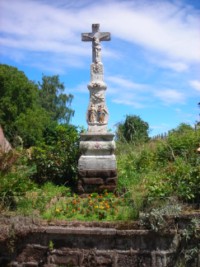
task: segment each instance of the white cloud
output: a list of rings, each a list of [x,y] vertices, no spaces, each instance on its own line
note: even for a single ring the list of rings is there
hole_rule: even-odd
[[[200,92],[200,81],[198,80],[191,80],[189,83],[191,87],[192,87],[196,90]]]
[[[109,76],[105,79],[108,80],[110,82],[111,82],[116,85],[121,87],[122,91],[124,88],[137,89],[142,89],[146,88],[146,85],[141,84],[137,83],[134,83],[133,81],[126,79],[122,77],[116,76]]]
[[[87,93],[88,95],[87,82],[84,82],[80,84],[76,87],[68,90],[71,91],[73,93],[82,93],[86,94]]]
[[[145,106],[139,102],[135,101],[131,99],[132,97],[124,95],[125,96],[123,96],[120,98],[115,98],[111,101],[118,104],[128,105],[126,106],[132,106],[132,107],[137,109],[140,108],[144,108]]]
[[[145,95],[149,90],[148,86],[146,84],[136,83],[133,81],[124,77],[118,76],[109,76],[105,79],[108,81],[108,87],[107,94],[109,94],[112,98],[112,102],[129,106],[131,106],[137,109],[140,108],[144,108],[145,104],[144,103],[149,100],[148,99],[147,95]]]
[[[1,19],[0,30],[3,33],[0,40],[2,46],[17,49],[26,49],[30,51],[48,51],[54,53],[66,53],[77,56],[88,56],[91,52],[88,47],[82,44],[80,37],[80,32],[90,31],[91,24],[95,22],[100,22],[102,30],[110,30],[113,36],[141,46],[149,51],[156,53],[160,56],[168,57],[168,63],[163,64],[177,71],[182,71],[187,68],[186,62],[193,63],[200,61],[200,50],[199,15],[193,8],[186,6],[180,6],[179,2],[169,3],[165,1],[158,2],[132,1],[126,1],[122,2],[116,1],[99,1],[94,3],[90,1],[85,1],[81,4],[74,4],[73,2],[59,1],[56,3],[49,1],[1,0],[0,6],[1,12]],[[105,50],[103,55],[114,55],[114,51],[109,51]]]
[[[151,59],[152,63],[154,63],[160,67],[167,69],[171,69],[173,71],[179,72],[179,73],[187,71],[189,68],[189,64],[185,63],[185,62],[164,60],[158,59],[159,60]]]
[[[182,93],[176,90],[172,89],[165,89],[163,90],[156,91],[155,90],[154,95],[161,100],[164,104],[168,105],[173,104],[177,104],[184,103],[185,99],[185,95]]]
[[[122,39],[141,45],[147,49],[153,50],[166,55],[170,58],[175,59],[180,59],[191,62],[200,61],[200,53],[199,46],[200,42],[199,23],[199,18],[197,13],[193,10],[186,7],[184,8],[174,4],[170,4],[164,1],[160,2],[142,2],[142,4],[133,7],[126,4],[110,5],[107,6],[107,12],[112,12],[112,16],[105,19],[107,25],[111,27],[113,34]],[[117,20],[113,19],[115,16]],[[98,11],[102,13],[102,10]]]

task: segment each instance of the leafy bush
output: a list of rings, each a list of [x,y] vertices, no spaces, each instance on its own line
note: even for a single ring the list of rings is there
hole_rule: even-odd
[[[28,163],[28,159],[25,152],[24,151],[20,153],[15,151],[9,152],[9,154],[13,155],[11,159],[7,154],[4,159],[4,160],[3,170],[1,167],[0,176],[0,198],[1,206],[6,207],[4,206],[10,207],[12,208],[16,206],[16,204],[15,197],[21,195],[19,196],[23,196],[27,191],[31,190],[36,187],[36,186],[33,181],[32,181],[28,178],[34,173],[35,169],[33,166],[29,166]],[[9,166],[9,168],[5,168],[4,166]]]
[[[77,129],[73,126],[69,125],[59,125],[55,127],[50,129],[46,133],[45,139],[45,143],[42,143],[32,149],[31,162],[36,165],[36,172],[32,178],[39,183],[43,183],[47,181],[51,181],[57,184],[68,184],[72,185],[77,173],[77,167],[79,154],[78,143],[79,138]]]

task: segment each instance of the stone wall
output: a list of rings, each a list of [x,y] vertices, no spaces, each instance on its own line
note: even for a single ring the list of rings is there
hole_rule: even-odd
[[[3,130],[0,124],[0,151],[2,151],[6,153],[10,151],[12,148],[10,144],[6,138],[5,138]]]
[[[99,223],[57,222],[53,225],[40,221],[33,221],[26,219],[16,218],[17,222],[12,221],[7,222],[4,218],[4,223],[0,223],[0,229],[2,234],[0,241],[0,266],[11,266],[19,267],[32,266],[57,267],[59,266],[90,267],[94,266],[105,267],[175,267],[179,253],[182,249],[182,242],[180,233],[175,230],[160,233],[156,233],[150,230],[141,228],[137,223],[127,224]],[[195,259],[187,266],[194,267],[200,267],[200,254],[199,259]],[[198,244],[200,240],[193,240],[194,244]],[[182,229],[186,226],[182,225]]]

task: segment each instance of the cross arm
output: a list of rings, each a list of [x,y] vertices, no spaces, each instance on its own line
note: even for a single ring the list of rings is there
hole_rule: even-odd
[[[81,34],[82,40],[83,41],[92,41],[93,37],[90,33],[83,33]]]
[[[111,39],[111,34],[108,32],[104,32],[100,33],[100,40],[103,41],[110,41]]]

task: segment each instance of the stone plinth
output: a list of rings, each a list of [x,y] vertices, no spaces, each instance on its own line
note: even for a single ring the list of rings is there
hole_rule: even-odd
[[[99,133],[89,132],[81,135],[80,148],[82,154],[79,160],[78,166],[79,172],[79,176],[78,189],[79,193],[102,192],[106,190],[111,192],[115,191],[117,180],[116,159],[114,153],[115,148],[114,135],[110,133]]]

